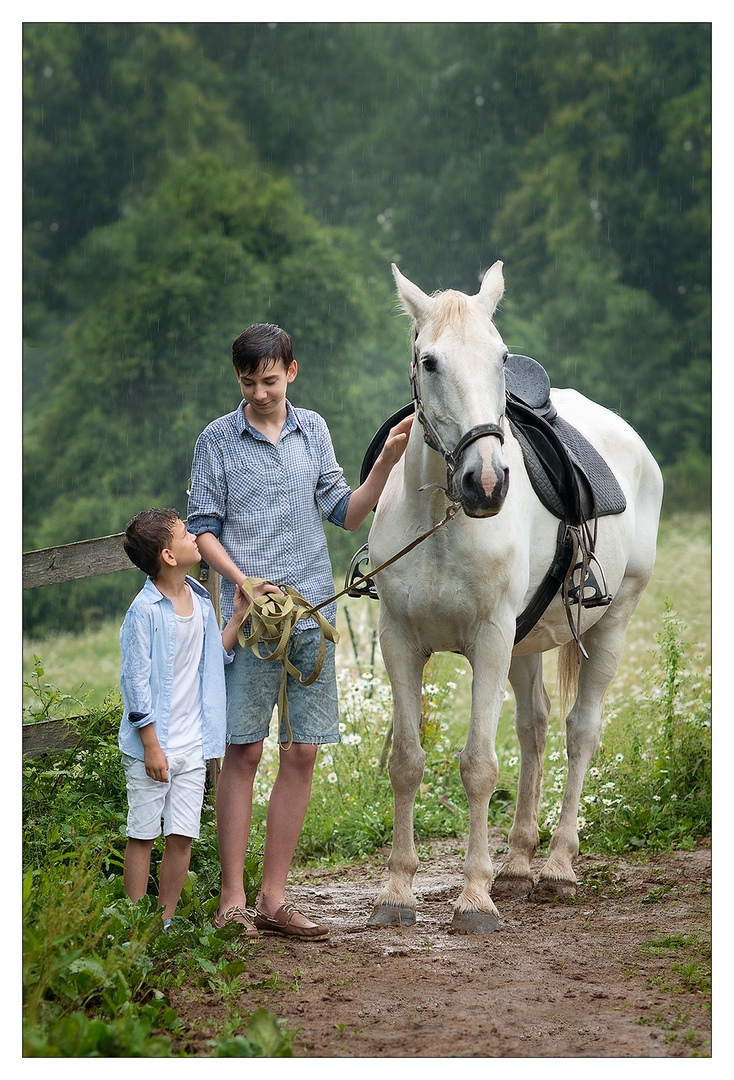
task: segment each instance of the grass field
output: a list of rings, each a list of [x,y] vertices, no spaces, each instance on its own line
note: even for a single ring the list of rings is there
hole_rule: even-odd
[[[618,694],[639,681],[640,669],[647,665],[649,651],[655,647],[660,617],[666,597],[687,628],[686,639],[695,644],[701,669],[710,664],[711,650],[711,521],[708,515],[678,515],[661,523],[656,566],[653,577],[630,623],[623,662],[613,685],[613,693]],[[41,658],[45,681],[56,686],[65,694],[97,702],[118,682],[120,658],[119,645],[119,621],[115,618],[81,634],[55,634],[42,639],[23,639],[23,682],[30,681],[34,665],[34,654]],[[380,671],[379,649],[373,650],[374,632],[377,626],[378,603],[367,599],[348,599],[340,602],[338,626],[341,634],[338,656],[342,667]],[[468,666],[460,657],[447,656],[434,659],[435,670],[457,684],[453,709],[458,723],[468,710],[470,676]],[[547,680],[552,694],[554,663],[552,655],[547,665]],[[23,697],[24,708],[32,699],[32,692],[24,686]]]

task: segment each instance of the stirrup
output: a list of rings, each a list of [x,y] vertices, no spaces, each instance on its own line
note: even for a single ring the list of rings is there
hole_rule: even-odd
[[[379,599],[373,579],[367,575],[366,569],[369,562],[369,554],[368,545],[364,544],[353,556],[345,578],[345,589],[349,597],[360,597],[365,596],[372,599]]]
[[[575,565],[571,575],[572,584],[569,584],[567,592],[568,602],[571,606],[580,603],[583,608],[589,608],[609,605],[613,598],[608,592],[605,577],[601,566],[593,553],[588,553],[587,571],[585,579],[576,583],[576,575],[583,570],[583,561]],[[591,563],[596,565],[597,573],[595,574]],[[597,574],[601,580],[597,579]]]

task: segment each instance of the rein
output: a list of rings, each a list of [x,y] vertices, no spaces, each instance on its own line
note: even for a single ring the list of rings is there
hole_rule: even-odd
[[[240,647],[251,648],[258,658],[267,661],[279,660],[284,667],[278,698],[278,715],[286,727],[287,744],[280,743],[282,749],[288,750],[292,744],[292,732],[289,720],[287,693],[287,678],[289,674],[305,686],[311,685],[321,672],[324,660],[327,640],[338,643],[340,634],[320,613],[320,609],[330,604],[356,587],[369,581],[379,572],[391,565],[425,540],[454,517],[460,508],[459,502],[449,495],[450,503],[444,518],[375,569],[348,584],[344,589],[313,607],[292,587],[285,585],[278,586],[284,596],[269,593],[254,597],[254,586],[263,583],[264,579],[245,578],[240,585],[248,600],[248,605],[237,635]],[[314,617],[320,631],[320,642],[317,660],[311,675],[307,678],[292,664],[286,652],[297,622]],[[252,619],[250,634],[246,637],[243,628],[248,618]],[[259,650],[258,646],[262,640],[266,648],[264,656]],[[274,645],[272,652],[267,652],[267,645]]]

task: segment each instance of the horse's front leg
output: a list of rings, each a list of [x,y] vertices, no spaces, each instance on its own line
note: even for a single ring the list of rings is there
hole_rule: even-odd
[[[469,803],[470,825],[464,869],[464,886],[455,904],[451,930],[455,933],[487,933],[498,929],[499,915],[490,895],[493,871],[488,844],[488,808],[498,777],[498,763],[495,748],[496,731],[510,664],[511,634],[502,634],[497,627],[490,627],[467,654],[473,669],[471,720],[466,744],[461,753],[460,772]]]
[[[543,683],[542,673],[543,669],[542,654],[513,657],[509,673],[516,700],[515,727],[520,747],[520,769],[517,800],[513,824],[509,834],[509,851],[493,883],[492,892],[494,898],[528,896],[533,889],[533,875],[531,865],[539,843],[538,818],[550,700]]]
[[[419,733],[421,712],[423,671],[427,657],[411,649],[397,626],[380,631],[380,644],[393,695],[393,733],[388,768],[394,795],[394,815],[392,852],[388,860],[389,879],[379,896],[367,925],[376,926],[412,925],[415,921],[416,901],[412,891],[412,881],[419,864],[414,844],[413,825],[414,800],[423,777],[425,753],[421,746]]]

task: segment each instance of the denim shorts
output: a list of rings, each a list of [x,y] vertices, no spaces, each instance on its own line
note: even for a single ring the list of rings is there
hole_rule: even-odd
[[[283,674],[282,662],[259,659],[250,647],[244,649],[236,644],[234,660],[225,667],[227,698],[227,743],[246,744],[260,742],[268,736],[272,717],[277,701]],[[289,674],[287,680],[287,694],[290,726],[293,742],[313,744],[339,743],[340,739],[338,702],[335,669],[335,644],[327,640],[323,667],[317,679],[308,687]],[[310,628],[292,636],[288,646],[288,657],[296,669],[307,679],[314,670],[318,655],[321,635],[318,629]],[[280,742],[288,741],[285,725],[281,720],[279,735]],[[258,648],[262,654],[267,648],[261,643]]]
[[[128,799],[127,836],[134,839],[150,840],[160,836],[162,818],[164,835],[174,834],[198,839],[206,776],[206,763],[203,757],[201,744],[192,749],[179,753],[167,754],[169,769],[167,783],[154,780],[146,774],[144,761],[125,754],[121,756],[126,779]]]

